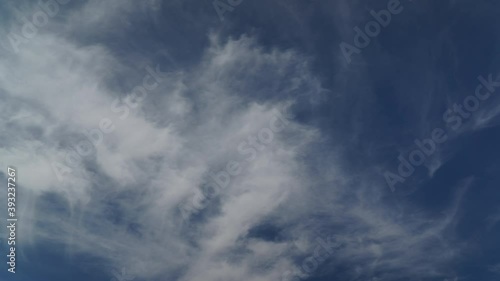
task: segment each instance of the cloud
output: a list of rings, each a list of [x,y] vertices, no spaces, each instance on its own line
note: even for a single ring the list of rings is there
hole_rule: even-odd
[[[240,159],[236,145],[268,124],[274,113],[294,100],[294,95],[284,95],[268,102],[262,98],[256,103],[251,95],[277,94],[297,91],[316,97],[319,83],[309,75],[301,57],[289,51],[264,51],[249,37],[225,41],[213,36],[211,46],[198,66],[192,69],[180,69],[167,75],[158,88],[152,91],[142,105],[123,120],[111,109],[114,101],[124,102],[125,94],[116,92],[109,84],[115,74],[132,72],[102,45],[83,46],[54,35],[41,33],[15,55],[2,57],[1,74],[2,93],[7,103],[1,117],[8,121],[1,131],[16,130],[19,134],[6,135],[5,146],[1,151],[3,159],[21,168],[20,174],[30,175],[22,180],[25,189],[31,191],[37,207],[23,213],[23,224],[32,226],[43,217],[45,227],[21,234],[25,240],[35,244],[48,240],[68,245],[74,253],[96,253],[95,249],[100,248],[99,255],[111,262],[110,271],[125,266],[136,276],[151,277],[163,274],[170,275],[183,267],[187,276],[200,276],[199,268],[210,266],[254,225],[281,203],[289,190],[300,187],[300,180],[294,173],[300,166],[295,156],[317,136],[313,129],[294,123],[264,151],[259,151],[258,157],[221,197],[217,212],[206,220],[179,227],[178,204],[199,186],[209,171],[215,171],[229,159]],[[86,138],[84,132],[97,128],[102,117],[112,119],[117,130],[103,136],[103,142],[95,147],[96,153],[84,157],[73,167],[66,158],[78,142]],[[64,181],[58,181],[52,167],[55,162],[71,168],[71,173],[65,174]],[[229,272],[251,275],[246,265],[226,264]],[[248,246],[260,256],[277,254],[260,250],[258,242]],[[60,213],[52,213],[49,206],[43,201],[63,206]],[[16,118],[25,112],[37,118]],[[253,84],[267,78],[265,86]],[[122,79],[139,80],[138,75]],[[207,275],[218,279],[216,271]],[[144,261],[145,269],[138,260]]]
[[[61,23],[35,37],[16,54],[11,52],[0,56],[0,95],[4,102],[0,106],[2,145],[0,155],[4,162],[18,167],[22,185],[32,204],[22,212],[24,231],[19,234],[26,248],[48,241],[67,246],[70,255],[90,254],[104,260],[109,274],[127,269],[127,276],[135,276],[139,279],[168,278],[183,280],[281,280],[284,272],[299,270],[296,260],[313,253],[317,236],[333,236],[341,247],[325,264],[328,273],[351,279],[375,277],[385,279],[436,277],[446,273],[448,263],[458,256],[460,248],[451,238],[457,205],[450,206],[450,212],[440,216],[423,212],[402,202],[395,206],[387,203],[385,186],[379,186],[369,173],[352,173],[335,149],[325,151],[324,137],[319,129],[295,119],[264,150],[256,149],[256,159],[249,163],[238,151],[238,145],[267,126],[277,111],[287,108],[291,113],[303,99],[316,106],[324,100],[326,91],[311,69],[310,58],[293,49],[265,48],[251,35],[228,39],[217,32],[208,33],[208,44],[198,62],[183,66],[162,65],[146,54],[136,58],[122,57],[104,45],[78,42],[72,39],[71,32],[103,36],[122,27],[123,20],[139,15],[135,1],[87,1],[80,7],[72,6]],[[233,178],[229,187],[204,210],[185,221],[177,207],[210,180],[209,173],[221,170],[230,159],[244,164],[244,172]],[[148,92],[146,98],[124,118],[112,108],[115,101],[124,106],[130,93],[148,73],[146,66],[157,66],[166,72],[158,87]],[[95,152],[70,164],[68,158],[75,153],[75,145],[87,138],[85,132],[98,128],[103,117],[112,120],[116,130],[102,136],[102,142],[94,147]],[[53,170],[54,162],[72,169],[60,182]],[[274,226],[276,234],[253,235],[254,230]]]
[[[488,269],[492,272],[497,273],[495,274],[500,274],[500,264],[496,264],[496,265],[488,267],[490,268]]]

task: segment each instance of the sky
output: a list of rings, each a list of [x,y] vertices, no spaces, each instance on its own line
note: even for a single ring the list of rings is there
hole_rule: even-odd
[[[500,279],[500,189],[500,74],[498,1],[449,0],[437,1],[409,0],[252,0],[37,0],[0,1],[0,178],[4,187],[0,188],[0,250],[3,261],[0,281],[167,281],[224,281],[228,280],[263,281],[494,281]],[[15,232],[8,228],[10,185],[15,179]]]

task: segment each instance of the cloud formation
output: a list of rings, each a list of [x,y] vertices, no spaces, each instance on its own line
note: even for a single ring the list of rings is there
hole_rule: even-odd
[[[314,62],[300,48],[266,47],[256,33],[232,37],[220,30],[207,30],[200,55],[185,65],[169,59],[158,60],[157,54],[169,54],[173,45],[161,43],[154,54],[116,50],[106,36],[126,36],[133,24],[157,13],[168,4],[151,1],[151,7],[135,1],[91,1],[67,4],[49,25],[16,51],[7,49],[0,57],[0,109],[2,145],[0,155],[3,162],[18,167],[26,202],[21,210],[23,231],[19,235],[25,249],[48,242],[60,245],[68,256],[91,255],[103,263],[110,278],[118,273],[139,280],[298,280],[335,276],[342,280],[419,280],[427,278],[443,278],[454,273],[450,265],[462,256],[463,245],[455,237],[459,211],[470,182],[459,183],[451,203],[438,215],[410,203],[389,198],[387,188],[370,169],[353,171],[340,153],[345,145],[328,136],[313,122],[304,122],[301,101],[319,110],[327,95],[341,96],[346,88],[339,77],[331,92],[313,69]],[[238,161],[243,171],[230,179],[230,184],[204,207],[185,216],[178,207],[203,191],[206,184],[214,181],[210,175],[224,169],[229,161]],[[253,153],[242,154],[239,146],[269,126],[277,112],[288,112],[291,116],[286,127],[267,144],[247,144]],[[331,254],[312,270],[303,262],[318,249],[318,239],[331,242]],[[333,110],[350,111],[351,100],[339,99]],[[485,114],[475,122],[481,127],[497,114]],[[88,154],[78,150],[83,140],[92,145]],[[134,89],[151,86],[139,100]],[[100,142],[92,142],[96,130],[101,130]],[[110,132],[102,132],[102,120],[109,120],[104,127],[113,128]],[[353,128],[355,143],[361,139],[359,131]],[[355,118],[347,118],[341,122],[355,125]],[[341,2],[340,6],[350,11],[347,3]],[[443,164],[437,159],[435,171]]]

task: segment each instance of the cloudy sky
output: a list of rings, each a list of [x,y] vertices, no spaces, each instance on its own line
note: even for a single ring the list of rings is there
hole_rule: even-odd
[[[500,34],[499,3],[495,1],[452,0],[435,1],[413,0],[269,0],[71,0],[11,1],[0,1],[0,178],[4,185],[0,190],[2,281],[162,281],[167,280],[190,281],[331,281],[435,281],[492,281],[500,279],[500,146]],[[7,167],[16,168],[16,274],[8,272]]]

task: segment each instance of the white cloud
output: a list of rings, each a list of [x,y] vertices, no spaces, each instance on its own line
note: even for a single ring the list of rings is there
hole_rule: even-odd
[[[373,186],[370,177],[351,174],[343,169],[341,161],[313,147],[321,141],[321,134],[316,129],[293,121],[251,162],[246,163],[237,145],[268,125],[276,111],[305,97],[317,104],[324,93],[319,81],[310,70],[307,58],[292,50],[264,49],[250,36],[226,40],[213,34],[209,36],[210,44],[199,64],[168,73],[158,88],[151,91],[141,105],[122,120],[110,109],[114,100],[126,98],[109,81],[121,81],[124,88],[142,79],[147,72],[130,69],[126,58],[116,57],[102,45],[81,46],[72,40],[49,33],[41,33],[16,55],[0,56],[0,93],[5,101],[0,112],[1,120],[10,120],[0,126],[5,145],[0,148],[2,159],[16,166],[25,177],[20,179],[24,188],[32,193],[33,201],[43,201],[43,195],[52,190],[68,207],[67,213],[53,214],[43,207],[27,210],[23,223],[32,230],[23,233],[27,241],[35,243],[48,239],[68,245],[74,253],[89,253],[98,255],[111,263],[110,272],[125,267],[132,275],[145,279],[161,276],[170,277],[182,272],[181,280],[280,280],[284,271],[297,269],[292,258],[312,252],[317,231],[326,232],[345,246],[328,262],[332,269],[347,263],[359,265],[348,275],[363,277],[376,273],[387,279],[408,274],[438,276],[443,265],[456,255],[454,245],[443,240],[444,233],[453,215],[431,221],[426,214],[399,213],[382,202],[384,187]],[[243,173],[231,179],[231,185],[202,212],[204,217],[183,221],[176,207],[209,179],[207,172],[218,171],[231,159],[245,163]],[[117,19],[132,13],[132,1],[126,1],[118,7],[116,2],[88,1],[81,10],[71,12],[69,30],[78,30],[102,25],[105,33],[120,24]],[[81,131],[98,128],[101,118],[110,118],[116,126],[116,131],[105,135],[95,154],[83,158],[83,163],[61,183],[50,167],[53,162],[66,163],[65,157],[75,144],[85,138]],[[283,240],[275,241],[247,237],[250,230],[267,220],[283,229]],[[329,158],[324,162],[306,162],[305,152],[321,154]],[[41,219],[53,228],[34,229],[34,221]],[[149,58],[143,57],[137,65],[143,67]],[[36,117],[17,118],[25,113]]]

